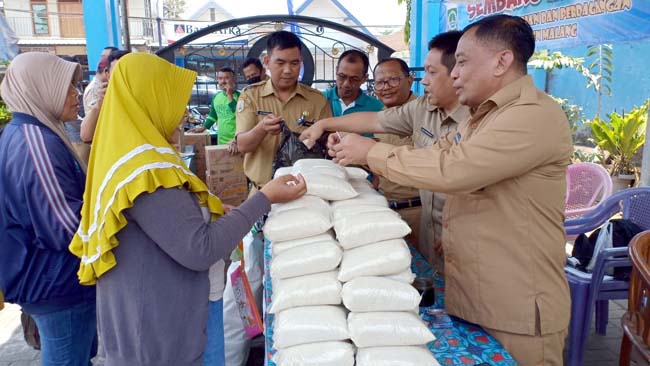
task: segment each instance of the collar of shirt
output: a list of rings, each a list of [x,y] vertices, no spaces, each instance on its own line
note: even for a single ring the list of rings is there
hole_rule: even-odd
[[[470,109],[466,106],[459,104],[451,113],[444,118],[443,123],[445,123],[452,119],[455,122],[460,125],[466,121],[470,118]],[[442,117],[442,111],[440,110],[441,115]]]
[[[242,93],[238,90],[234,90],[233,93],[233,98],[237,97]],[[215,95],[223,94],[224,95],[227,97],[227,95],[225,91],[223,90],[219,90]]]
[[[340,104],[342,112],[343,113],[348,109],[352,108],[356,106],[356,101],[352,101],[349,105],[345,105],[345,102],[341,99],[339,99]]]
[[[411,91],[407,100],[403,103],[399,105],[393,106],[393,107],[397,107],[402,106],[418,98],[417,94],[416,94]],[[385,110],[392,107],[388,107],[384,105],[385,106],[381,109],[384,110]],[[428,105],[427,108],[429,107]]]
[[[431,105],[427,100],[427,110],[430,112],[437,113],[439,117],[440,124],[443,125],[451,122],[455,122],[460,125],[461,124],[469,119],[471,115],[470,110],[467,106],[461,105],[459,104],[450,114],[446,115],[444,114],[442,109],[434,105]]]
[[[363,90],[359,89],[359,95],[349,106],[345,106],[342,100],[338,96],[338,91],[336,86],[326,91],[326,99],[333,101],[339,101],[344,109],[352,108],[350,107],[354,106],[358,106],[362,107],[368,104],[371,97],[366,94]]]
[[[476,108],[471,109],[472,115],[486,113],[494,107],[500,108],[518,99],[523,102],[533,102],[537,100],[537,91],[535,87],[531,76],[526,75],[507,85],[498,91]]]
[[[263,87],[262,91],[260,95],[263,97],[269,96],[270,95],[275,94],[275,90],[273,86],[271,78],[268,78],[263,86]],[[305,91],[302,85],[298,82],[294,91],[288,99],[289,100],[291,100],[295,95],[299,95],[304,98],[306,98]]]

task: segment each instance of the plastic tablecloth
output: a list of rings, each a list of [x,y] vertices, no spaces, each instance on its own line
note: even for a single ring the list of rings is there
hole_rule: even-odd
[[[441,365],[487,365],[504,366],[517,365],[510,355],[506,352],[500,344],[480,327],[451,316],[451,325],[443,326],[433,324],[432,317],[425,308],[420,308],[420,315],[428,324],[437,340],[428,344],[428,348]],[[276,366],[271,357],[275,352],[273,345],[273,327],[274,315],[267,312],[271,302],[272,290],[272,282],[270,277],[271,243],[266,239],[264,246],[264,317],[266,352],[266,366]],[[434,278],[436,300],[433,309],[444,309],[444,281],[442,277],[435,273],[420,253],[411,247],[412,256],[412,271],[419,277],[426,276]]]

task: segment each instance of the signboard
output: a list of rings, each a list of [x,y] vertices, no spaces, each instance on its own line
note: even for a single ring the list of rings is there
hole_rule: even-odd
[[[236,26],[216,31],[200,38],[190,43],[191,44],[210,44],[217,43],[227,45],[239,45],[248,43],[248,38],[240,35],[247,30],[243,28],[248,26]],[[177,21],[165,21],[165,34],[169,44],[173,43],[186,36],[207,27],[213,25],[213,23],[207,22]]]
[[[456,29],[462,29],[469,24],[490,15],[501,13],[520,16],[527,20],[534,30],[538,49],[554,49],[585,45],[620,42],[650,38],[650,0],[473,0],[461,5],[443,2],[444,9],[441,13],[441,31]]]

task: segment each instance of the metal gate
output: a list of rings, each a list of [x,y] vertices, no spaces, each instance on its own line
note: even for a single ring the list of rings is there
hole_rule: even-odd
[[[195,71],[199,74],[190,104],[197,107],[202,112],[206,113],[213,95],[217,92],[215,76],[220,67],[228,66],[235,70],[239,90],[245,86],[245,81],[240,71],[242,63],[249,57],[260,58],[266,49],[266,38],[269,33],[279,30],[290,30],[299,37],[302,43],[303,68],[300,82],[323,90],[335,84],[336,64],[341,53],[350,49],[356,49],[368,54],[372,66],[379,60],[390,57],[394,50],[371,36],[350,27],[318,18],[293,15],[267,15],[234,19],[209,26],[192,33],[169,46],[159,50],[157,54],[171,62]],[[365,87],[372,94],[373,83],[370,78]]]

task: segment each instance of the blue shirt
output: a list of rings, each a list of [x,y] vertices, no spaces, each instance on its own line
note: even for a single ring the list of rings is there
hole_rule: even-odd
[[[28,313],[35,314],[53,311],[86,301],[95,301],[95,286],[80,286],[76,273],[79,266],[79,259],[69,252],[68,246],[78,227],[86,177],[73,155],[59,136],[32,116],[21,113],[13,113],[13,119],[4,129],[0,138],[0,217],[0,286],[8,302],[20,304]]]
[[[343,112],[341,102],[337,92],[337,87],[334,87],[324,92],[323,93],[331,107],[333,117],[337,117],[357,112],[377,112],[384,109],[384,105],[376,98],[369,96],[360,89],[360,95],[354,102],[354,106],[348,108]],[[372,138],[374,134],[366,133],[361,135],[363,136]]]
[[[342,112],[341,102],[337,92],[337,87],[335,87],[323,92],[332,109],[332,113],[334,117],[338,117],[342,115],[345,115],[356,112],[377,112],[382,110],[384,106],[379,100],[366,94],[362,91],[360,91],[360,95],[354,102],[354,106],[349,108]]]

